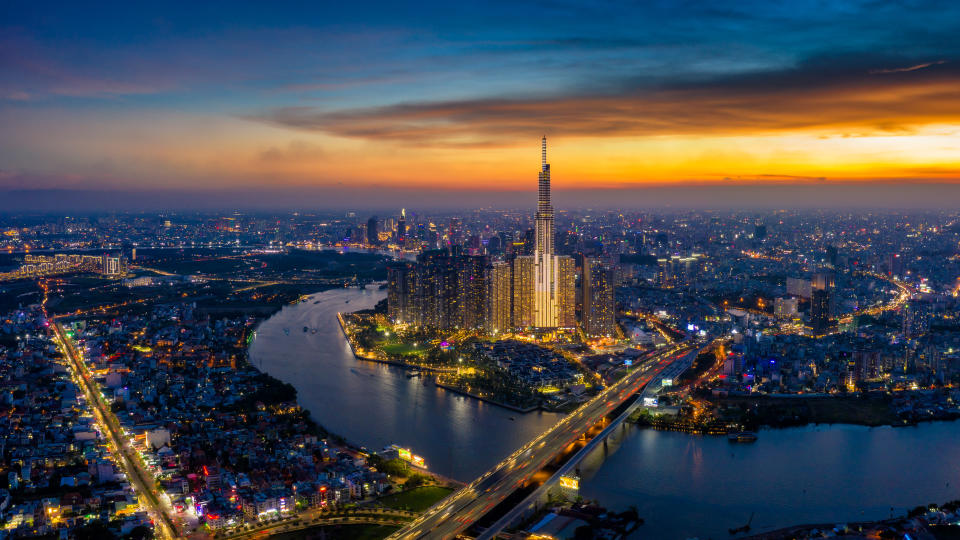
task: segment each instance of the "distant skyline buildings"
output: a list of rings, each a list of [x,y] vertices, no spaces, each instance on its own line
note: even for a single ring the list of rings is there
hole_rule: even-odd
[[[418,212],[470,211],[478,208],[516,210],[537,204],[536,194],[531,190],[470,187],[463,190],[447,183],[427,189],[416,186],[379,186],[367,189],[357,184],[350,186],[274,186],[270,189],[229,188],[225,189],[178,189],[134,188],[100,190],[93,185],[62,189],[0,189],[0,214],[32,213],[81,214],[92,212],[237,211],[247,212],[306,211],[339,212],[397,212],[398,206],[416,207]],[[618,210],[670,212],[688,210],[776,210],[780,209],[829,210],[874,210],[897,211],[950,210],[960,205],[960,185],[951,183],[831,183],[797,182],[772,185],[746,181],[732,181],[724,184],[696,183],[631,187],[601,187],[551,186],[552,203],[568,211]],[[525,182],[521,179],[515,185],[522,186]]]

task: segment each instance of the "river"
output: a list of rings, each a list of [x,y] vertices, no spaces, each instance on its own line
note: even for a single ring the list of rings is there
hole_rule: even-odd
[[[624,427],[581,463],[581,495],[618,511],[635,504],[646,523],[632,536],[640,538],[731,538],[726,529],[745,524],[753,512],[753,533],[804,523],[835,523],[886,518],[922,504],[960,499],[960,422],[923,424],[907,428],[869,428],[854,426],[811,427],[761,431],[755,444],[731,444],[724,438]],[[336,321],[336,312],[369,308],[385,296],[378,290],[336,289],[313,295],[307,302],[287,307],[261,324],[250,348],[250,359],[262,370],[297,387],[301,406],[310,410],[317,423],[357,444],[376,450],[395,442],[424,457],[430,470],[468,482],[559,419],[560,415],[549,413],[520,414],[424,384],[395,367],[354,359]]]
[[[646,522],[633,536],[645,538],[731,538],[727,529],[742,526],[754,512],[751,534],[807,523],[840,523],[889,518],[892,512],[898,516],[921,504],[946,502],[960,497],[960,422],[943,422],[904,428],[881,427],[877,428],[844,425],[762,430],[756,444],[729,443],[725,437],[700,436],[626,426],[581,463],[581,495],[617,511],[634,504]]]
[[[429,470],[460,480],[470,481],[561,418],[559,414],[538,412],[522,414],[424,384],[420,378],[408,378],[405,369],[355,359],[342,335],[336,316],[338,311],[354,311],[372,307],[385,296],[384,290],[348,288],[330,290],[314,295],[306,302],[287,307],[261,324],[249,349],[251,361],[261,370],[296,387],[300,405],[310,411],[315,421],[351,442],[377,451],[389,444],[397,443],[424,457]]]

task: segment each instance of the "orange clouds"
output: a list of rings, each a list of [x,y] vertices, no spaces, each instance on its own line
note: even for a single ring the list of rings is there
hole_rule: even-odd
[[[960,69],[944,60],[879,71],[851,67],[851,71],[803,68],[772,74],[755,74],[702,83],[652,89],[627,89],[612,95],[589,95],[530,100],[492,99],[415,103],[360,109],[328,111],[307,107],[279,108],[255,117],[260,120],[275,125],[341,137],[394,142],[410,146],[463,147],[510,146],[544,132],[576,137],[629,137],[695,135],[713,136],[805,132],[833,134],[906,133],[928,124],[960,124]]]

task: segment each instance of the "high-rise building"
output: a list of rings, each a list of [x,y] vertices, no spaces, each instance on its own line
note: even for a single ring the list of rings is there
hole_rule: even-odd
[[[448,241],[448,245],[456,245],[460,243],[462,239],[463,230],[462,225],[462,221],[458,216],[450,218],[447,236]]]
[[[832,266],[837,267],[838,263],[839,252],[837,247],[833,245],[827,245],[826,248],[826,258],[828,263]]]
[[[885,264],[888,275],[898,277],[903,275],[904,265],[904,258],[898,253],[893,253],[888,255]]]
[[[511,312],[512,304],[512,272],[511,265],[504,261],[496,261],[487,270],[486,297],[486,329],[491,332],[499,332],[511,328],[512,324]]]
[[[388,318],[396,323],[412,323],[416,321],[415,289],[416,285],[414,265],[408,262],[400,262],[388,265]]]
[[[905,338],[915,338],[920,336],[929,330],[929,326],[928,307],[920,303],[914,302],[910,302],[903,305],[901,309],[902,323],[902,332]]]
[[[419,326],[443,329],[457,327],[460,320],[460,297],[457,293],[460,278],[454,258],[447,249],[430,251],[422,253],[418,256],[417,273],[416,277],[417,291],[416,299],[419,309],[421,320]]]
[[[554,214],[551,202],[550,171],[550,166],[547,162],[546,157],[547,143],[545,135],[541,141],[541,169],[539,173],[538,192],[538,204],[535,219],[535,254],[554,254]]]
[[[827,290],[832,289],[835,285],[835,274],[828,272],[819,272],[814,275],[811,281],[811,286],[813,290],[823,289]]]
[[[791,297],[785,298],[779,297],[775,299],[774,308],[774,315],[779,319],[789,319],[795,317],[798,311],[798,301],[796,297]]]
[[[487,242],[486,249],[488,253],[493,254],[499,254],[503,252],[503,245],[501,237],[497,235],[494,235],[489,238]]]
[[[581,303],[582,307],[581,322],[584,333],[591,336],[612,336],[615,332],[615,286],[616,274],[615,269],[608,267],[598,260],[589,258],[584,260],[581,284]]]
[[[366,238],[369,245],[375,245],[379,244],[379,239],[378,220],[377,216],[372,216],[367,222]]]
[[[542,137],[541,170],[539,174],[537,211],[535,215],[535,244],[534,248],[535,266],[535,285],[534,290],[535,318],[534,325],[539,328],[552,328],[558,326],[558,309],[557,286],[559,279],[559,265],[554,254],[554,215],[550,197],[550,166],[546,160],[546,137]]]
[[[811,298],[812,288],[811,282],[805,279],[788,277],[786,280],[786,290],[787,294],[804,298]]]
[[[456,293],[458,300],[459,308],[454,326],[461,328],[480,328],[485,326],[486,312],[486,299],[487,287],[486,272],[488,268],[487,258],[483,256],[461,256],[455,258],[454,263],[457,269],[458,283]]]
[[[424,252],[419,255],[416,263],[395,263],[388,266],[388,317],[395,322],[437,329],[468,328],[480,328],[486,326],[488,310],[488,262],[486,256],[470,256],[462,254],[459,249],[450,250],[445,249]]]
[[[405,209],[401,209],[401,215],[397,223],[397,237],[396,235],[397,243],[401,246],[403,246],[406,240],[407,228],[406,222]]]
[[[565,290],[569,280],[561,278],[561,266],[573,268],[573,261],[562,263],[555,253],[555,235],[554,212],[551,202],[550,167],[546,160],[546,136],[541,140],[541,170],[539,174],[537,211],[535,215],[534,278],[534,324],[535,328],[548,329],[560,327],[572,320],[569,314],[562,311],[562,307],[573,313],[573,301],[569,302],[569,307],[564,299],[569,296],[571,301],[576,293]]]
[[[101,273],[107,275],[117,275],[121,273],[120,264],[120,259],[121,258],[107,255],[103,255],[102,260]]]
[[[574,258],[567,256],[561,256],[557,258],[559,264],[558,283],[558,327],[571,329],[576,327],[576,266]]]
[[[516,256],[513,261],[513,302],[512,311],[513,327],[518,328],[526,328],[534,326],[534,269],[535,265],[533,256]]]
[[[822,333],[829,327],[830,321],[830,314],[831,294],[829,289],[815,289],[812,293],[811,299],[810,316],[811,326],[816,333]]]

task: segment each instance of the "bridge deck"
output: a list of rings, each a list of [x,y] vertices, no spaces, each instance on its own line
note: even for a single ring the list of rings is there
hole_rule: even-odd
[[[659,373],[685,355],[693,346],[687,343],[680,343],[655,354],[623,378],[610,386],[569,415],[513,453],[476,480],[436,505],[410,524],[390,537],[399,539],[432,538],[450,539],[464,531],[502,502],[513,492],[529,483],[533,475],[542,469],[584,434],[600,422],[602,418],[637,394]]]

